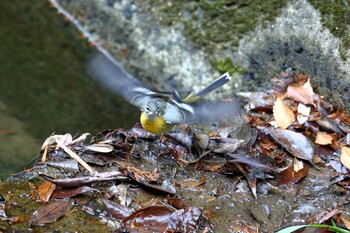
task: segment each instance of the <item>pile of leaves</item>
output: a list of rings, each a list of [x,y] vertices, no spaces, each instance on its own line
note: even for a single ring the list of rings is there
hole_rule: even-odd
[[[213,211],[205,206],[191,206],[188,201],[196,198],[185,193],[186,188],[210,192],[206,188],[214,180],[206,180],[212,174],[217,174],[230,180],[233,191],[241,191],[240,183],[244,181],[254,197],[259,199],[259,193],[264,193],[259,188],[259,183],[269,184],[269,189],[275,192],[282,192],[279,187],[285,185],[289,186],[298,183],[312,170],[319,172],[325,169],[332,169],[330,180],[346,193],[350,190],[350,134],[349,114],[343,110],[334,110],[331,104],[314,92],[309,79],[301,74],[295,75],[284,73],[273,79],[276,88],[268,92],[250,93],[238,93],[246,98],[241,116],[235,116],[237,124],[229,125],[209,134],[196,130],[195,134],[190,127],[159,137],[146,132],[138,125],[129,130],[120,129],[106,130],[92,138],[91,143],[85,143],[88,133],[74,139],[70,134],[50,136],[43,144],[40,155],[34,167],[22,172],[38,174],[28,186],[31,190],[28,198],[38,203],[43,203],[41,207],[31,212],[31,216],[7,216],[14,204],[10,191],[0,206],[0,219],[11,223],[27,221],[30,227],[39,227],[59,221],[63,227],[69,224],[65,219],[81,211],[104,223],[108,231],[143,232],[206,232],[215,231]],[[344,206],[339,205],[337,208],[309,220],[322,223],[334,218],[349,229],[349,218],[344,215]],[[256,221],[257,225],[247,223],[243,226],[230,228],[235,230],[262,231],[267,218],[262,221],[260,216],[252,211],[251,214]],[[207,199],[207,203],[219,198],[218,191],[210,190],[214,195]]]

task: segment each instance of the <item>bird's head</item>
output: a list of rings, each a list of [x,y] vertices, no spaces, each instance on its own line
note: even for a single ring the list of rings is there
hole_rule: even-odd
[[[154,120],[158,117],[160,116],[160,109],[158,103],[155,101],[149,101],[146,106],[145,111],[145,113],[148,119],[153,120]]]

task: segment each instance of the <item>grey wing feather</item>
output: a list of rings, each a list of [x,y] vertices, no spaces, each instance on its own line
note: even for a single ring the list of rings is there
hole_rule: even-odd
[[[140,108],[143,108],[147,102],[151,99],[153,95],[161,95],[161,93],[154,92],[143,85],[140,81],[133,77],[115,60],[111,58],[107,58],[105,55],[100,54],[92,57],[88,62],[88,70],[92,77],[102,85],[112,92],[120,95],[124,97],[127,101],[136,106]]]
[[[231,119],[239,116],[241,108],[241,107],[240,103],[238,99],[234,99],[231,101],[224,101],[220,100],[211,102],[201,102],[192,106],[194,111],[193,117],[185,120],[186,123],[193,123],[210,122]]]

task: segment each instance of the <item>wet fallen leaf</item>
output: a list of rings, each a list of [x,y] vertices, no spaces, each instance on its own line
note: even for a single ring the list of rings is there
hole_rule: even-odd
[[[316,136],[315,143],[321,145],[328,145],[332,144],[332,143],[333,138],[331,134],[330,136],[329,134],[318,131]]]
[[[175,198],[177,197],[172,197],[168,196],[166,199],[167,203],[174,207],[174,208],[179,209],[188,209],[190,207],[183,199]]]
[[[315,107],[314,100],[313,101],[314,94],[313,89],[310,83],[310,82],[309,78],[308,80],[304,85],[299,87],[293,86],[288,86],[286,96],[287,94],[287,97],[292,99],[298,102],[307,105],[307,104],[314,105]]]
[[[82,186],[85,185],[94,183],[107,181],[114,180],[118,180],[122,181],[129,180],[129,178],[119,171],[111,171],[113,172],[108,172],[98,173],[98,176],[92,176],[78,177],[72,178],[54,179],[48,175],[44,174],[39,174],[40,176],[49,181],[61,187],[69,188]]]
[[[39,186],[38,189],[38,193],[39,199],[40,199],[42,203],[47,203],[49,200],[51,195],[55,189],[56,185],[48,181],[44,181],[44,183]]]
[[[189,207],[188,209],[183,209],[177,210],[164,205],[154,205],[156,206],[151,206],[138,210],[133,213],[122,222],[125,229],[131,232],[185,232],[183,233],[192,232],[196,232],[199,224],[198,222],[202,214],[202,210],[198,208]]]
[[[289,167],[289,168],[281,172],[278,177],[277,182],[282,185],[294,184],[298,182],[308,174],[309,170],[309,166],[308,166],[305,164],[303,169],[302,169],[297,172],[295,172],[293,167]]]
[[[68,212],[69,207],[68,203],[69,199],[59,199],[61,200],[57,200],[54,202],[44,206],[37,210],[32,213],[29,219],[29,222],[31,226],[42,226],[46,224],[55,222],[58,219],[64,215]]]
[[[176,190],[174,185],[170,180],[166,179],[161,181],[162,180],[158,180],[156,184],[154,181],[147,180],[142,177],[138,175],[136,179],[135,174],[137,174],[130,170],[127,170],[129,177],[140,184],[157,191],[166,193],[174,195],[175,193],[176,195]]]
[[[89,192],[96,191],[96,189],[86,186],[82,186],[80,187],[68,189],[64,189],[54,190],[54,192],[52,194],[52,198],[62,199],[65,198],[71,197],[84,193]]]
[[[285,129],[287,128],[295,122],[295,118],[294,114],[284,102],[281,97],[277,97],[277,98],[274,104],[273,111],[273,115],[275,119],[276,125],[280,128]]]
[[[349,170],[350,170],[350,148],[345,146],[344,145],[341,149],[341,153],[340,160],[343,165]]]
[[[294,132],[290,130],[277,129],[271,128],[265,128],[266,131],[285,149],[294,156],[298,158],[306,160],[312,163],[312,159],[314,154],[314,150],[310,142],[307,137],[300,133]]]
[[[129,216],[123,220],[123,224],[126,230],[133,232],[163,232],[167,229],[168,225],[171,221],[171,215],[175,210],[169,208],[169,207],[161,205],[163,206],[152,206],[141,209],[136,211]]]
[[[55,161],[45,162],[45,165],[49,165],[50,166],[61,170],[65,172],[66,173],[76,173],[79,171],[79,167],[77,161],[72,159],[64,159],[66,160]]]
[[[106,206],[109,214],[115,218],[119,220],[123,220],[129,216],[135,211],[133,208],[125,206],[125,205],[115,203],[115,202],[109,200],[105,200],[104,198],[103,202]]]

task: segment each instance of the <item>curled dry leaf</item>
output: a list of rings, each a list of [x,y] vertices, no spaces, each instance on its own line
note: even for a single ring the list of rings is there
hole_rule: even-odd
[[[76,144],[84,143],[87,137],[90,136],[90,133],[83,133],[82,135],[77,138],[73,140],[71,144],[77,145]]]
[[[349,170],[350,170],[350,148],[345,146],[344,145],[341,149],[341,153],[340,160],[343,165]]]
[[[318,131],[316,136],[315,143],[321,145],[328,145],[332,144],[332,143],[333,138],[331,134],[330,136],[329,134]]]
[[[206,134],[195,134],[196,142],[197,145],[203,150],[204,150],[208,147],[209,141],[209,136]]]
[[[84,147],[87,149],[95,152],[104,153],[109,153],[113,151],[114,149],[114,147],[108,144],[91,144],[93,145],[88,145]]]
[[[48,146],[56,144],[57,142],[58,141],[64,145],[70,145],[72,142],[72,138],[71,134],[68,133],[64,135],[53,135],[47,138],[44,142],[41,148],[41,150],[45,149]]]
[[[287,94],[286,92],[287,97],[305,105],[310,104],[314,106],[315,106],[314,101],[314,94],[313,89],[311,86],[309,78],[308,80],[304,85],[300,87],[290,86],[287,89]]]
[[[301,103],[299,103],[298,105],[297,112],[298,110],[297,119],[299,124],[304,124],[309,119],[311,107],[309,106],[307,106]]]
[[[303,169],[304,167],[304,165],[302,161],[297,159],[298,158],[294,157],[293,166],[295,172],[297,172]]]
[[[271,128],[265,128],[266,131],[285,149],[294,156],[298,158],[306,160],[312,163],[312,159],[314,154],[314,150],[310,142],[307,137],[300,133],[298,133],[288,130],[277,129]]]
[[[273,107],[273,113],[276,123],[279,128],[285,129],[291,125],[295,122],[295,118],[294,114],[284,102],[280,97],[277,97]]]

